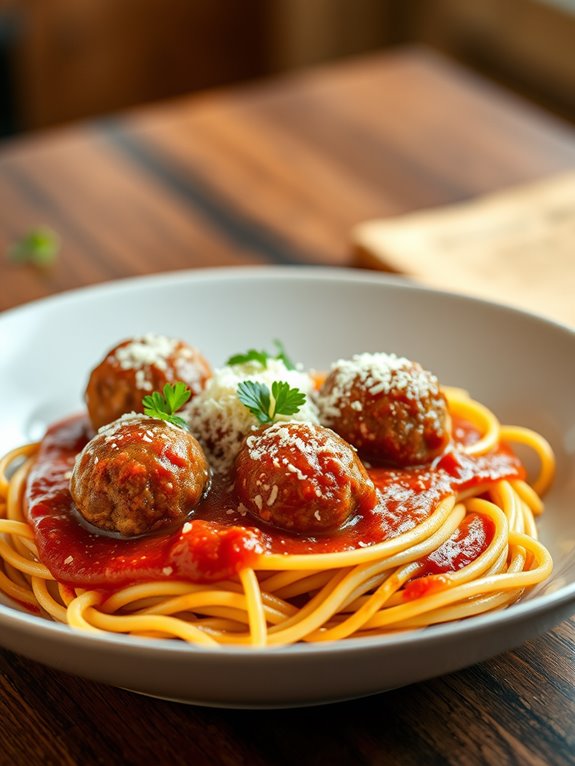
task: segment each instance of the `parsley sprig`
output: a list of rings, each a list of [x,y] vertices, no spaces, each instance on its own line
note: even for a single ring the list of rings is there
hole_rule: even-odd
[[[142,401],[144,412],[148,416],[164,420],[182,428],[187,428],[186,420],[174,414],[190,399],[191,392],[184,382],[179,381],[173,384],[166,383],[163,388],[163,393],[155,391],[151,394],[144,397]]]
[[[244,353],[235,354],[226,361],[226,366],[240,365],[252,361],[258,362],[265,370],[269,359],[281,360],[284,364],[287,370],[295,370],[295,364],[288,355],[283,344],[280,340],[275,339],[273,343],[276,348],[276,355],[270,354],[266,350],[249,349]]]
[[[34,266],[43,268],[51,266],[55,261],[60,250],[60,240],[57,234],[51,229],[47,227],[37,227],[27,232],[24,236],[9,246],[7,254],[9,259],[14,263],[23,264],[30,264]]]
[[[282,381],[273,381],[271,388],[271,394],[268,386],[257,381],[247,380],[239,383],[237,389],[238,398],[258,420],[261,424],[272,423],[277,416],[282,415],[290,416],[297,413],[306,401],[306,395],[298,389],[290,387],[289,383]]]

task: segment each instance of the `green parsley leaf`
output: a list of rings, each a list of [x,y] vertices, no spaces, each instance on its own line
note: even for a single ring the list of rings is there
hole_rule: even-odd
[[[282,342],[275,338],[273,342],[278,352],[275,358],[282,361],[288,370],[295,370],[296,368],[295,364],[287,354],[284,346]]]
[[[285,350],[282,342],[274,339],[273,343],[276,348],[277,353],[273,355],[264,350],[249,349],[247,352],[233,355],[226,362],[226,366],[240,365],[249,362],[254,361],[260,364],[265,369],[267,369],[267,364],[269,359],[281,360],[289,371],[296,369],[295,365]]]
[[[272,384],[271,394],[268,385],[255,381],[247,380],[238,384],[237,393],[239,399],[262,424],[273,422],[278,415],[292,415],[297,413],[306,401],[306,395],[297,388],[291,388],[287,382],[275,380]]]
[[[144,397],[142,401],[144,412],[148,416],[164,420],[182,428],[187,428],[186,420],[174,414],[190,399],[191,392],[184,382],[179,381],[174,384],[166,383],[163,388],[163,393],[156,391],[151,394]]]
[[[233,355],[225,362],[226,366],[240,365],[251,361],[255,361],[261,364],[263,368],[267,368],[267,362],[269,355],[264,351],[258,351],[255,349],[249,349],[246,353]]]
[[[30,264],[40,267],[47,267],[53,264],[60,250],[60,241],[58,235],[50,229],[45,227],[39,227],[31,230],[19,240],[13,244],[8,249],[8,258],[15,263],[26,264]]]
[[[189,399],[191,395],[190,389],[182,381],[178,381],[172,385],[168,383],[164,386],[163,393],[168,406],[173,413],[180,409]]]
[[[306,400],[306,395],[297,388],[291,388],[287,382],[279,381],[272,382],[272,396],[275,401],[275,414],[291,415],[296,414],[304,404]]]
[[[259,382],[247,380],[239,383],[237,389],[237,394],[239,399],[262,424],[272,422],[272,418],[270,415],[270,392],[268,386]]]

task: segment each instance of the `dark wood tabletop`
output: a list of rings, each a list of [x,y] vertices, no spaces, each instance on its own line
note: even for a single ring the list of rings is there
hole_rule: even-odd
[[[458,201],[575,166],[575,131],[499,89],[423,50],[404,50],[338,64],[278,80],[202,94],[98,121],[17,139],[0,146],[0,251],[39,224],[53,228],[61,239],[61,252],[52,266],[44,269],[0,259],[0,306],[3,310],[71,288],[125,277],[182,269],[254,264],[351,265],[350,227],[363,220]],[[361,700],[316,708],[281,711],[241,711],[200,708],[152,699],[66,675],[5,651],[0,652],[0,764],[217,764],[254,766],[402,764],[530,764],[575,764],[575,621],[570,620],[515,650],[455,674]]]

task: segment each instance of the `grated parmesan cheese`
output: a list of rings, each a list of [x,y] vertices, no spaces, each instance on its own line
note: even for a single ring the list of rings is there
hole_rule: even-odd
[[[354,397],[353,390],[356,386],[374,396],[392,394],[400,394],[407,399],[417,403],[431,396],[436,395],[439,390],[438,379],[419,365],[406,358],[391,354],[380,352],[356,354],[350,360],[340,359],[332,365],[329,377],[330,385],[323,389],[318,399],[322,422],[328,424],[341,415],[340,406],[344,404],[359,412],[363,409],[363,403]]]
[[[133,369],[140,370],[146,366],[153,365],[162,370],[167,370],[167,359],[173,354],[177,344],[176,340],[163,335],[149,333],[141,337],[133,339],[128,343],[115,349],[112,355],[122,369]]]
[[[278,416],[278,421],[284,422],[291,421],[319,423],[318,410],[311,396],[314,391],[313,381],[309,374],[300,370],[288,370],[282,360],[269,359],[265,370],[259,363],[252,362],[216,369],[204,390],[200,392],[180,414],[188,421],[191,431],[201,443],[213,468],[220,471],[225,470],[232,462],[245,436],[260,425],[257,419],[240,401],[237,396],[237,388],[239,383],[246,380],[252,380],[266,384],[270,389],[273,381],[284,381],[308,395],[306,402],[297,414],[290,416]]]
[[[138,337],[118,346],[110,352],[107,358],[115,363],[123,370],[133,370],[135,385],[141,392],[152,391],[154,387],[155,374],[159,371],[165,375],[171,374],[177,379],[181,379],[191,388],[194,393],[201,388],[202,378],[208,374],[208,370],[201,359],[196,358],[197,352],[182,341],[159,334],[149,333],[143,336]]]
[[[117,434],[126,424],[133,422],[133,423],[140,422],[144,420],[152,420],[150,417],[141,413],[131,412],[124,414],[119,418],[104,425],[98,429],[98,433],[106,436],[110,438]]]
[[[125,425],[149,422],[149,426],[144,433],[142,440],[148,442],[152,441],[151,437],[160,427],[162,430],[158,435],[167,440],[167,435],[163,432],[163,427],[166,426],[176,431],[180,431],[179,427],[166,420],[159,421],[142,413],[131,412],[124,414],[116,420],[106,424],[98,429],[98,434],[104,435],[106,442],[113,442],[110,447],[117,448],[115,441],[117,437],[121,436],[121,432]]]
[[[308,433],[301,434],[301,428],[296,430],[286,427],[284,423],[274,423],[261,434],[258,440],[250,439],[246,442],[250,458],[254,461],[271,461],[275,465],[277,460],[277,467],[285,466],[285,471],[299,481],[312,482],[314,494],[320,499],[326,496],[325,492],[331,492],[323,484],[321,488],[315,478],[324,474],[326,456],[331,460],[341,460],[341,457],[331,444],[319,440],[311,429],[305,429]],[[276,502],[279,492],[278,486],[274,484],[266,501],[269,508]],[[308,467],[305,473],[292,463],[286,453],[297,461]],[[257,507],[261,511],[262,500],[259,495],[253,499]]]

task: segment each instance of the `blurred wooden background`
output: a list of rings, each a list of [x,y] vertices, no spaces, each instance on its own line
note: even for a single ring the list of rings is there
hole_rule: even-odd
[[[259,78],[355,54],[411,43],[425,43],[568,119],[575,120],[575,3],[570,0],[345,0],[0,0],[0,135],[37,129],[67,121],[108,114],[123,108],[209,87]]]

